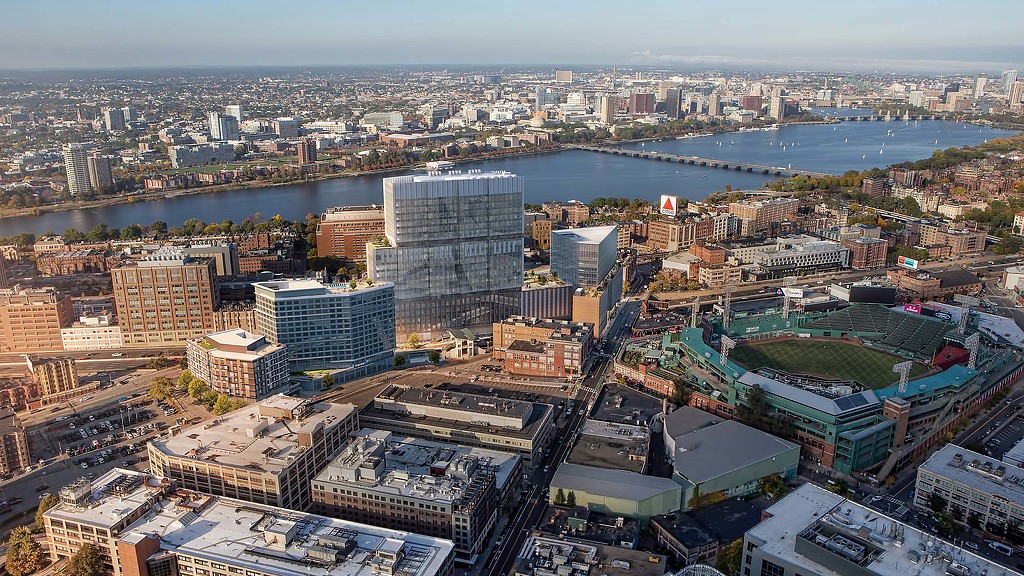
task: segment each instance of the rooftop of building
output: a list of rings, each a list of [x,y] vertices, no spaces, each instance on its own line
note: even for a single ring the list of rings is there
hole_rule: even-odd
[[[253,282],[254,289],[258,292],[272,295],[276,298],[295,298],[311,296],[320,296],[330,294],[346,294],[392,286],[390,283],[373,283],[366,280],[356,281],[354,288],[350,283],[334,284],[324,284],[316,280],[308,279],[280,279],[271,281]]]
[[[0,436],[2,436],[14,432],[24,430],[19,419],[16,414],[14,409],[8,406],[0,407]]]
[[[321,215],[321,222],[327,222],[366,218],[368,216],[378,216],[383,217],[384,206],[373,204],[364,206],[345,206],[329,208]]]
[[[624,470],[640,473],[645,472],[650,439],[649,429],[645,426],[638,426],[587,419],[565,462],[595,467]]]
[[[955,483],[968,486],[975,490],[1000,497],[1013,502],[1024,502],[1024,468],[963,448],[954,444],[947,444],[929,457],[918,469],[933,473],[944,477]]]
[[[556,235],[561,237],[570,239],[579,244],[599,244],[609,236],[613,236],[617,234],[617,225],[609,225],[611,226],[585,227],[557,230],[552,230],[552,236]]]
[[[603,387],[590,415],[594,419],[609,422],[639,425],[649,425],[654,417],[662,411],[662,400],[653,396],[628,387],[615,384],[610,384]]]
[[[789,452],[800,449],[798,445],[733,420],[725,420],[675,437],[676,452],[672,455],[675,471],[696,485],[730,474],[766,460],[774,460]]]
[[[966,270],[954,270],[938,271],[932,272],[931,275],[940,280],[940,286],[944,288],[976,284],[981,284],[982,280],[979,279],[976,273]]]
[[[664,419],[664,426],[665,434],[673,438],[687,434],[721,422],[725,420],[709,412],[688,406],[681,406],[666,415]]]
[[[743,199],[732,203],[733,205],[756,206],[766,206],[776,204],[786,204],[798,202],[800,201],[795,198],[759,198],[753,199],[747,198],[749,199]]]
[[[220,358],[251,361],[256,358],[263,357],[284,349],[284,345],[271,343],[264,336],[251,333],[239,328],[235,328],[213,333],[196,339],[199,346],[211,351],[210,354]]]
[[[671,479],[646,475],[624,470],[618,470],[564,462],[559,464],[551,481],[551,486],[567,490],[578,490],[588,494],[632,501],[642,501],[667,492],[681,492],[681,485]]]
[[[508,345],[507,350],[514,352],[523,352],[537,354],[544,353],[547,347],[545,343],[541,341],[537,341],[523,340],[519,339],[514,341]]]
[[[98,250],[93,249],[84,249],[62,252],[55,252],[42,255],[39,256],[40,259],[72,259],[96,255],[102,255],[103,253]]]
[[[494,474],[496,488],[503,489],[515,468],[520,456],[504,452],[474,448],[402,436],[391,432],[372,429],[362,429],[355,436],[347,448],[332,461],[326,469],[317,476],[315,482],[347,484],[358,484],[362,489],[372,488],[382,493],[424,499],[456,505],[475,498],[473,480],[483,475]]]
[[[593,511],[583,506],[566,507],[548,504],[542,516],[542,523],[536,527],[536,531],[556,537],[566,536],[593,544],[603,544],[621,546],[625,543],[636,542],[643,529],[637,519]]]
[[[470,413],[489,415],[504,415],[516,417],[528,416],[533,410],[530,402],[502,398],[498,397],[449,391],[441,391],[423,388],[409,388],[397,386],[390,386],[378,394],[377,399],[401,403],[442,408]]]
[[[856,571],[851,567],[846,572],[868,573],[883,576],[905,576],[908,572],[920,576],[945,576],[949,574],[987,574],[994,576],[1013,572],[964,549],[939,539],[868,508],[809,483],[801,486],[766,510],[766,519],[748,532],[748,536],[765,543],[758,547],[766,556],[775,557],[795,566],[797,571],[810,574],[834,574],[837,567],[849,567],[850,563],[857,565]],[[830,561],[831,566],[823,566],[797,551],[798,547]]]
[[[665,573],[666,557],[641,551],[597,544],[573,542],[536,536],[531,536],[525,544],[515,562],[514,573],[531,576],[552,576],[556,574],[571,574],[575,576],[659,576]],[[650,558],[655,558],[658,562],[652,562]]]
[[[355,405],[317,402],[279,394],[210,421],[184,429],[174,436],[152,440],[151,445],[162,453],[178,457],[215,462],[222,465],[262,471],[273,474],[281,474],[298,455],[309,449],[307,438],[319,425],[329,428],[349,418],[356,409]]]
[[[453,552],[453,545],[449,541],[252,503],[182,490],[169,490],[164,480],[133,471],[114,469],[94,482],[93,496],[85,506],[79,507],[63,502],[46,513],[49,517],[90,524],[111,526],[130,511],[144,506],[149,512],[120,532],[120,539],[133,544],[155,535],[161,549],[262,573],[271,573],[283,576],[308,576],[312,571],[325,576],[356,576],[368,570],[413,576],[432,576],[444,570]]]
[[[457,180],[505,179],[509,179],[518,178],[518,175],[507,171],[490,171],[484,172],[480,170],[469,170],[464,172],[460,171],[434,172],[423,174],[419,174],[384,178],[385,182],[391,181],[396,182],[439,182]]]
[[[669,533],[684,546],[689,549],[706,546],[712,544],[717,544],[718,538],[709,528],[688,515],[676,512],[668,514],[655,516],[651,518],[652,525],[657,525]]]

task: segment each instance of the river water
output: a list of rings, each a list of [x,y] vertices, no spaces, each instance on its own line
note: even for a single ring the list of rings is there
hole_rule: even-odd
[[[928,157],[937,148],[977,144],[1015,132],[944,121],[904,122],[904,120],[847,122],[836,125],[808,125],[785,127],[772,131],[756,131],[626,145],[633,148],[784,167],[830,173],[865,169]],[[115,228],[135,223],[146,225],[159,219],[174,227],[193,217],[209,222],[231,219],[237,222],[256,212],[267,218],[278,214],[291,221],[333,206],[381,203],[383,174],[360,177],[340,178],[292,185],[225,191],[129,204],[0,219],[0,237],[26,232],[62,231],[71,226],[85,232],[101,222]],[[664,193],[699,200],[730,185],[732,189],[759,189],[767,179],[765,175],[579,151],[566,151],[539,155],[501,159],[467,165],[464,169],[505,170],[517,173],[524,181],[526,203],[575,199],[586,202],[601,196],[640,198],[655,201]]]

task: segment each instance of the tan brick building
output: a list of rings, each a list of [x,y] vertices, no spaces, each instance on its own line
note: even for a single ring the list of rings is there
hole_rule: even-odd
[[[287,352],[285,345],[269,343],[266,338],[238,328],[232,328],[187,341],[186,346],[189,370],[195,376],[201,379],[217,392],[251,400],[259,400],[281,391],[289,382],[289,374]]]
[[[763,200],[743,200],[729,204],[729,213],[735,216],[739,221],[739,235],[744,236],[752,236],[767,233],[776,225],[785,220],[791,220],[796,217],[800,202],[794,198],[774,198]]]
[[[36,385],[38,396],[46,396],[63,393],[77,388],[79,384],[75,359],[71,358],[62,358],[35,360],[29,358],[27,361],[29,370]]]
[[[888,243],[884,240],[876,238],[861,237],[855,239],[843,241],[843,245],[849,249],[850,253],[850,267],[856,269],[865,269],[883,267],[886,265],[886,261],[888,249]]]
[[[544,220],[537,220],[532,223],[532,238],[534,241],[537,248],[543,250],[550,250],[551,244],[552,221],[549,218]]]
[[[960,256],[981,254],[985,248],[986,232],[982,230],[971,229],[962,223],[949,224],[942,222],[929,223],[925,222],[919,226],[920,244],[924,246],[942,245],[950,247],[950,253]]]
[[[323,214],[316,230],[317,252],[318,256],[332,256],[355,262],[366,262],[366,245],[372,238],[384,235],[384,206],[347,206],[330,209]]]
[[[7,474],[13,471],[29,466],[31,462],[26,432],[20,421],[15,414],[14,409],[10,407],[1,407],[0,412],[0,449],[0,474]]]
[[[139,261],[121,265],[111,271],[114,297],[125,346],[149,346],[157,344],[178,343],[215,331],[215,311],[219,305],[219,293],[215,285],[215,264],[212,258],[190,258],[179,251],[170,250],[157,252]]]
[[[104,251],[88,249],[65,252],[58,252],[41,255],[36,259],[36,267],[43,276],[54,276],[71,275],[83,273],[102,273],[108,271],[110,259]]]
[[[32,352],[62,350],[61,328],[69,326],[75,320],[70,296],[60,294],[51,288],[24,290],[16,285],[13,289],[0,290],[0,352]]]

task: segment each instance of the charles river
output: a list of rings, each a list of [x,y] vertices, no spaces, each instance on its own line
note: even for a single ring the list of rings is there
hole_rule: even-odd
[[[754,131],[627,145],[633,148],[838,174],[848,170],[860,170],[929,157],[935,149],[976,144],[1015,132],[944,121],[912,121],[895,120],[848,122],[832,125],[798,125],[771,131]],[[86,232],[100,222],[116,228],[135,223],[146,225],[159,219],[175,227],[191,217],[209,222],[229,219],[239,222],[256,212],[266,219],[278,214],[293,221],[334,206],[374,204],[382,202],[382,174],[262,188],[244,189],[95,208],[0,219],[0,237],[26,232],[63,231],[70,226]],[[461,169],[504,170],[516,173],[524,180],[526,203],[574,199],[586,202],[598,197],[642,198],[655,202],[662,193],[698,200],[731,186],[732,190],[761,188],[768,177],[759,173],[748,173],[573,150],[546,154],[488,161],[464,165]]]

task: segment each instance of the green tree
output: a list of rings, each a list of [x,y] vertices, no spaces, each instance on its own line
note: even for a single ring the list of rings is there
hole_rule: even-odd
[[[154,399],[163,401],[169,399],[171,396],[171,391],[172,381],[165,377],[160,377],[153,380],[149,389],[149,393]]]
[[[64,572],[65,576],[103,576],[106,572],[103,561],[96,546],[91,543],[85,543],[74,556],[70,559],[67,567]]]
[[[327,374],[321,378],[321,382],[324,389],[329,388],[335,384],[335,377],[331,374]]]
[[[38,542],[33,539],[31,531],[26,526],[18,526],[12,531],[6,556],[5,569],[13,576],[27,576],[41,569],[46,562],[42,548]]]
[[[43,514],[47,511],[55,506],[60,502],[57,496],[52,494],[48,494],[40,501],[35,516],[35,526],[37,530],[43,530],[44,528]]]
[[[763,495],[770,499],[778,499],[786,493],[786,486],[784,481],[777,474],[772,474],[762,478],[758,482],[758,491]]]
[[[576,507],[576,496],[574,491],[570,490],[566,496],[566,505],[569,507]]]
[[[936,513],[944,512],[949,502],[940,494],[933,491],[928,495],[928,505],[931,510]]]
[[[679,406],[685,406],[689,404],[691,394],[691,390],[682,378],[675,378],[673,382],[674,384],[674,390],[670,400],[675,404]]]
[[[158,370],[166,368],[168,364],[168,360],[164,356],[160,355],[161,356],[156,356],[149,359],[146,364],[146,369]]]
[[[190,397],[194,399],[200,399],[206,392],[210,390],[209,386],[203,381],[199,379],[193,379],[189,384],[187,389]]]
[[[120,230],[120,238],[123,240],[133,240],[143,237],[144,231],[140,225],[136,224],[131,224]]]
[[[168,232],[168,225],[166,222],[157,220],[153,222],[147,229],[148,234],[154,236],[165,236]]]
[[[849,491],[848,483],[844,480],[839,480],[834,482],[827,485],[826,489],[832,492],[841,496],[847,495]]]
[[[439,350],[433,349],[428,352],[428,360],[435,365],[440,363],[441,359],[441,354]]]
[[[76,243],[84,241],[85,235],[73,227],[68,227],[64,232],[61,237],[68,243]]]
[[[563,488],[558,488],[555,495],[554,500],[554,504],[561,506],[565,504],[566,498]]]
[[[190,371],[186,369],[180,375],[177,383],[177,387],[183,390],[188,390],[189,386],[195,377],[193,375]]]
[[[402,355],[396,355],[394,358],[393,363],[396,368],[400,368],[404,366],[407,362],[406,358]]]
[[[230,398],[225,394],[219,394],[213,406],[212,411],[214,415],[222,415],[234,410],[234,405]]]
[[[720,548],[717,559],[716,568],[721,572],[727,576],[739,576],[743,553],[743,539],[740,538]]]
[[[414,332],[408,335],[406,343],[406,347],[414,349],[419,347],[421,344],[421,338],[418,333]]]

